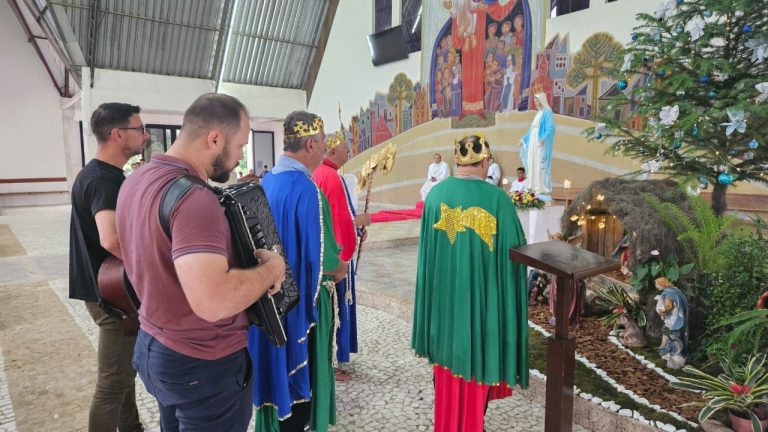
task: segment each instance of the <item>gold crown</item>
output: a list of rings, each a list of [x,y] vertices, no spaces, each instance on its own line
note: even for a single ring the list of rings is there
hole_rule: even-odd
[[[479,133],[475,133],[475,134],[467,136],[458,141],[455,142],[455,158],[457,165],[470,165],[481,161],[487,158],[491,157],[491,153],[488,142],[485,137]],[[476,151],[475,146],[480,146],[480,151]]]
[[[339,129],[339,131],[327,137],[327,149],[330,150],[338,146],[346,141],[343,131]]]
[[[323,132],[324,126],[323,120],[319,117],[317,117],[312,124],[306,124],[302,121],[297,121],[293,128],[293,133],[286,135],[289,138],[298,138],[302,137],[311,136]]]

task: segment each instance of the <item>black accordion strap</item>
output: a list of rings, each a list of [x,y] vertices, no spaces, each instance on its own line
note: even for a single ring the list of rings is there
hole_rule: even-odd
[[[161,198],[159,208],[159,218],[161,226],[167,237],[171,240],[171,228],[170,224],[172,215],[177,206],[180,201],[188,192],[193,186],[198,185],[211,189],[203,180],[196,176],[190,175],[184,175],[176,178],[169,183],[166,187]]]

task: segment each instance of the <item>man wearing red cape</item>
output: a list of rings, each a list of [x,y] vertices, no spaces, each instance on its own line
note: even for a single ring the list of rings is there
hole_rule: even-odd
[[[442,3],[451,13],[452,21],[451,34],[454,47],[461,50],[462,66],[461,70],[462,88],[462,108],[460,117],[477,114],[485,120],[484,91],[484,75],[486,20],[487,15],[498,21],[503,20],[516,5],[517,0],[476,1],[472,0],[446,0]]]

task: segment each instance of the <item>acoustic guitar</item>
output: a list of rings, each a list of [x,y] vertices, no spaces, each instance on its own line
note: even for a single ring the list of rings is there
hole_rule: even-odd
[[[110,315],[117,318],[117,322],[122,326],[126,333],[131,334],[137,334],[139,329],[138,310],[140,303],[130,282],[126,274],[123,266],[123,262],[114,256],[110,256],[104,261],[99,270],[97,281],[100,295],[105,306],[112,309]]]

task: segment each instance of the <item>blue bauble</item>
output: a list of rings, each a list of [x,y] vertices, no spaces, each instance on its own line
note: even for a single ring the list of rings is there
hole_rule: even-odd
[[[706,181],[699,183],[699,187],[702,189],[708,189],[708,185],[709,185],[707,181]]]
[[[717,179],[719,184],[728,185],[733,183],[733,176],[729,173],[725,172],[719,174]]]
[[[679,150],[682,146],[682,142],[678,140],[677,140],[673,142],[673,147],[675,150]]]
[[[679,25],[675,27],[675,32],[679,34],[682,34],[685,30],[685,28],[681,25]]]
[[[703,16],[706,18],[708,18],[712,16],[714,14],[711,11],[707,10],[703,12]]]
[[[628,85],[628,82],[624,79],[622,79],[617,82],[617,87],[618,89],[623,91],[623,90],[627,89]]]
[[[744,25],[742,29],[744,33],[748,33],[752,31],[753,29],[753,27],[751,25],[747,24],[745,25]]]
[[[731,150],[730,149],[729,154],[731,157],[735,157],[738,153],[737,150]]]
[[[656,73],[656,74],[659,78],[663,78],[665,76],[665,72],[666,73],[664,69],[659,69]]]
[[[710,81],[710,77],[707,75],[701,75],[699,78],[699,82],[704,84],[709,82]]]
[[[603,135],[599,132],[595,132],[594,137],[594,139],[598,140],[602,139]]]
[[[676,2],[678,5],[682,5],[684,2],[684,0],[676,0]]]
[[[696,137],[699,135],[699,129],[697,125],[694,125],[693,129],[692,130],[692,134],[695,138]]]
[[[646,153],[644,149],[640,148],[642,149],[639,149],[639,153],[640,155],[644,155]]]
[[[710,90],[707,95],[710,98],[715,98],[717,95],[715,91],[714,90]]]
[[[636,41],[638,38],[640,36],[636,33],[632,33],[631,37],[632,41]]]
[[[759,144],[755,139],[753,139],[748,143],[748,147],[753,150],[758,148]]]

